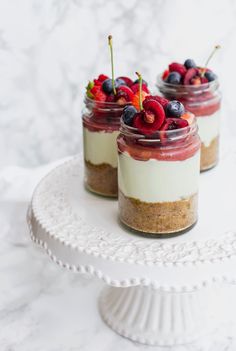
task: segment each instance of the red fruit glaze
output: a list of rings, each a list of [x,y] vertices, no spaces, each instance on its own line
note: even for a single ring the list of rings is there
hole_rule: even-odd
[[[133,79],[132,81],[129,77],[121,76],[116,79],[120,79],[124,80],[128,87],[130,87],[133,83]]]
[[[126,103],[132,101],[134,94],[132,90],[127,86],[121,86],[117,88],[117,94],[115,96],[115,100],[118,104],[122,104],[121,105]]]
[[[190,85],[191,83],[192,78],[193,78],[198,75],[198,70],[195,68],[191,68],[189,69],[188,69],[185,75],[183,83],[185,84],[183,85]]]
[[[168,104],[169,100],[163,97],[159,96],[155,95],[157,96],[150,95],[146,97],[145,100],[154,100],[160,103],[163,107],[164,109],[167,104]]]
[[[183,78],[185,74],[186,74],[187,70],[185,66],[181,64],[174,62],[170,64],[169,67],[169,71],[172,72],[174,71],[179,73]]]
[[[131,88],[134,93],[137,93],[139,90],[139,83],[136,83],[132,85]],[[150,92],[147,86],[145,85],[147,84],[142,84],[142,91],[146,92],[148,95]]]

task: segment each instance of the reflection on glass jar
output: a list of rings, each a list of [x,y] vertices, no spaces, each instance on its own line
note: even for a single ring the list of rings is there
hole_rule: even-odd
[[[122,107],[114,103],[103,102],[95,101],[86,97],[85,102],[85,109],[82,116],[83,124],[84,159],[85,165],[85,185],[88,190],[101,195],[115,197],[117,196],[117,151],[116,140],[119,133],[120,119],[123,109],[123,105]]]
[[[164,82],[160,75],[158,78],[157,85],[164,97],[171,100],[178,100],[182,102],[187,110],[196,115],[199,130],[199,134],[201,141],[201,171],[207,170],[213,167],[217,164],[218,160],[219,147],[220,121],[221,95],[219,89],[219,83],[217,79],[211,82],[199,85],[175,85]]]
[[[156,132],[152,138],[139,134],[136,128],[130,127],[121,122],[121,132],[117,139],[118,147],[118,176],[119,198],[119,210],[120,220],[127,226],[141,232],[165,236],[165,234],[170,234],[175,235],[186,230],[195,224],[197,220],[197,210],[198,184],[200,165],[200,140],[197,131],[198,130],[195,118],[193,122],[190,126],[181,129]]]

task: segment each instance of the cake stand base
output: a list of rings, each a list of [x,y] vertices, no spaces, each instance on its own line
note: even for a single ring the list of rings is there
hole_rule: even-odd
[[[104,289],[100,297],[99,304],[100,312],[103,319],[112,329],[121,335],[134,341],[149,345],[169,346],[188,343],[192,342],[209,333],[213,332],[217,327],[216,322],[217,318],[214,316],[215,302],[219,307],[220,289],[202,289],[198,291],[185,293],[173,292],[163,292],[159,290],[155,290],[150,287],[142,287],[119,288],[109,287]]]

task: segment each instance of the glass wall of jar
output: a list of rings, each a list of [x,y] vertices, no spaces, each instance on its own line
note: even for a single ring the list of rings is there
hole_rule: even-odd
[[[168,235],[177,235],[190,228],[197,222],[198,182],[200,170],[200,139],[197,132],[197,125],[195,117],[193,123],[189,126],[181,129],[162,131],[158,131],[151,137],[149,137],[139,134],[136,128],[130,127],[121,122],[121,132],[117,139],[119,156],[118,157],[119,216],[122,223],[131,228],[140,232],[164,237]]]
[[[177,85],[166,83],[160,75],[157,82],[157,86],[164,97],[171,100],[178,100],[182,102],[187,110],[191,112],[196,116],[199,130],[199,134],[201,141],[201,172],[210,169],[216,165],[218,161],[219,147],[220,123],[221,95],[219,88],[219,83],[217,79],[211,82],[198,85]]]
[[[116,140],[119,133],[120,123],[120,119],[124,106],[121,106],[115,103],[95,101],[87,97],[85,99],[85,107],[82,118],[83,122],[83,136],[84,152],[85,174],[85,187],[89,190],[100,195],[112,197],[117,197],[117,151]]]

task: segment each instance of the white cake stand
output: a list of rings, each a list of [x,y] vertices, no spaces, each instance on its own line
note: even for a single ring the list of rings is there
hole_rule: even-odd
[[[223,318],[219,306],[222,306],[221,295],[222,287],[236,281],[236,236],[235,195],[236,153],[226,152],[220,165],[217,169],[201,175],[200,188],[199,220],[197,225],[189,232],[181,236],[169,239],[153,239],[142,237],[127,231],[118,222],[117,201],[101,198],[89,193],[83,187],[83,169],[81,157],[73,159],[55,169],[42,180],[35,190],[28,213],[28,221],[32,239],[42,247],[54,262],[75,272],[94,275],[105,282],[107,286],[102,293],[99,302],[100,312],[103,319],[110,327],[120,334],[135,341],[151,345],[172,345],[191,342],[216,328]]]

